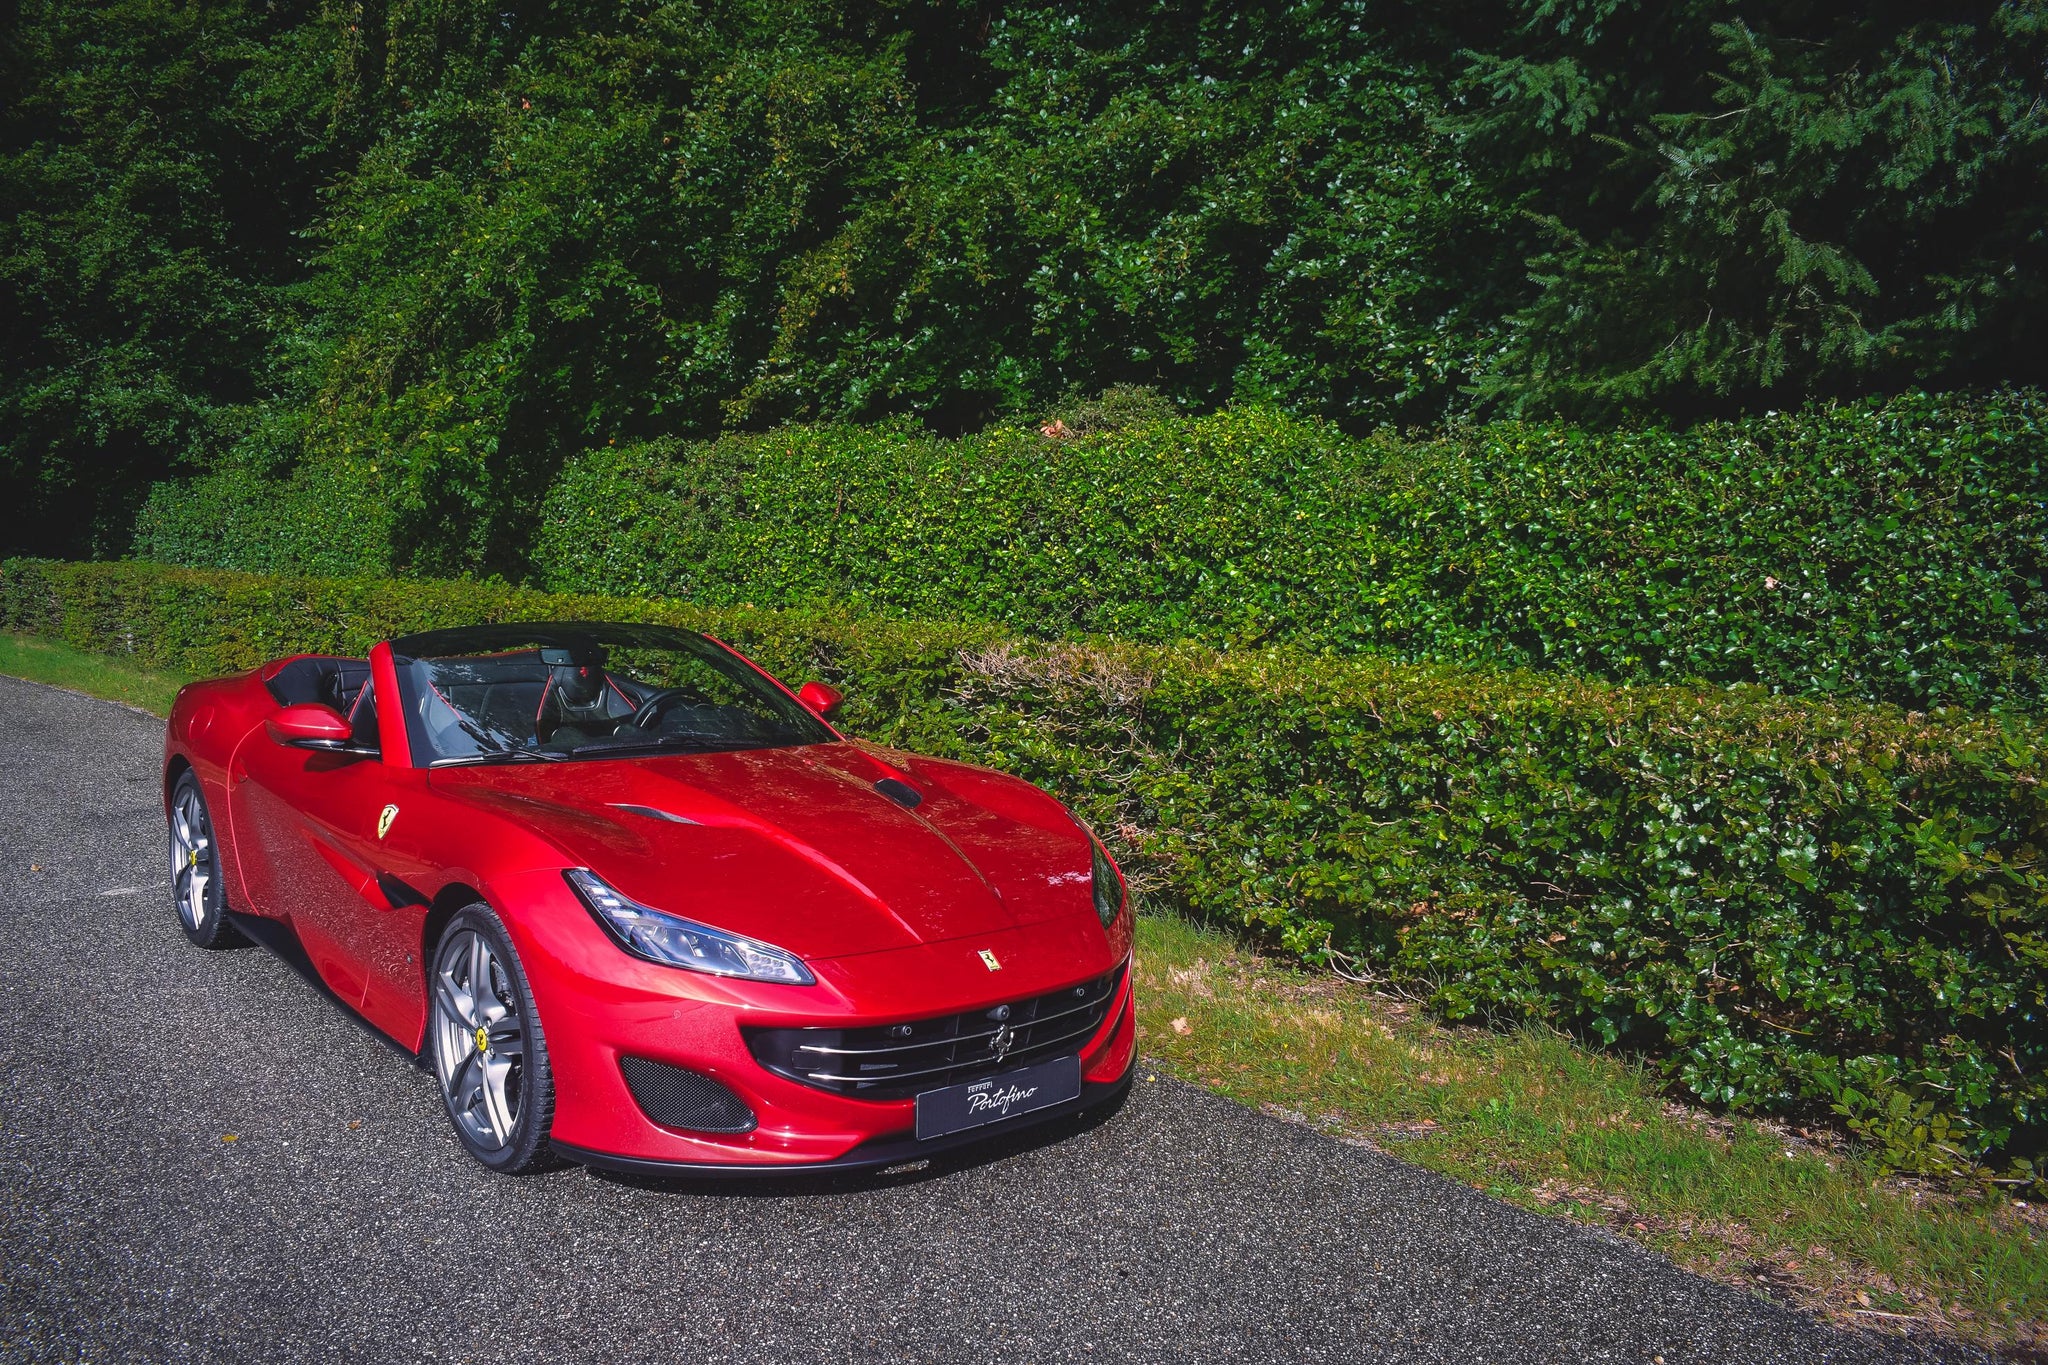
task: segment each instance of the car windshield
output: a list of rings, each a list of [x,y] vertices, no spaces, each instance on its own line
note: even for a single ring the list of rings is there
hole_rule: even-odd
[[[412,749],[432,765],[538,761],[769,748],[829,742],[835,735],[806,709],[738,656],[703,635],[661,626],[574,622],[440,630],[391,641]]]

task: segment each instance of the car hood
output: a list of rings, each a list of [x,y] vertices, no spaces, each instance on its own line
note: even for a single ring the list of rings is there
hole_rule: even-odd
[[[430,779],[435,792],[519,822],[562,850],[566,866],[588,867],[629,897],[666,911],[781,946],[806,958],[824,959],[963,938],[1092,910],[1088,838],[1056,800],[1024,782],[969,765],[918,758],[861,744],[840,743],[769,750],[439,770]],[[876,787],[885,778],[906,784],[923,799],[911,810]]]

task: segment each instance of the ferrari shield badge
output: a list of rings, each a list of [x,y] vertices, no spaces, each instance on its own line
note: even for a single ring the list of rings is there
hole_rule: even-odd
[[[377,824],[377,836],[380,840],[384,838],[400,812],[398,806],[394,804],[387,804],[383,808],[379,816]]]
[[[979,956],[986,969],[992,972],[1001,969],[1001,965],[996,956],[990,949],[980,949]]]

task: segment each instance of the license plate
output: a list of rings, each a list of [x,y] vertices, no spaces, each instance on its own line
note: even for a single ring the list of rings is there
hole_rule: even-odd
[[[1068,1056],[983,1080],[925,1092],[916,1096],[916,1136],[921,1141],[1012,1118],[1077,1098],[1081,1092],[1081,1074],[1078,1056]]]

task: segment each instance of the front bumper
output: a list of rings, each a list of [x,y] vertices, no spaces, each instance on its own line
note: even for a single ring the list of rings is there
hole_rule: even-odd
[[[555,873],[523,885],[495,887],[493,899],[523,911],[505,917],[533,991],[556,1083],[552,1145],[570,1160],[614,1171],[676,1176],[861,1170],[901,1164],[1111,1103],[1129,1084],[1135,1057],[1135,1013],[1127,971],[1101,1027],[1080,1046],[1083,1093],[1074,1101],[937,1140],[915,1140],[915,1100],[856,1099],[773,1074],[753,1058],[741,1025],[864,1025],[946,1014],[1079,984],[1128,960],[1131,948],[1128,915],[1106,932],[1091,912],[975,938],[812,963],[819,982],[813,988],[726,980],[641,961],[618,950]],[[657,1125],[640,1109],[619,1067],[627,1055],[688,1069],[720,1083],[747,1104],[758,1120],[753,1131],[733,1134],[696,1133]],[[978,954],[991,950],[1002,964],[1000,991]]]

